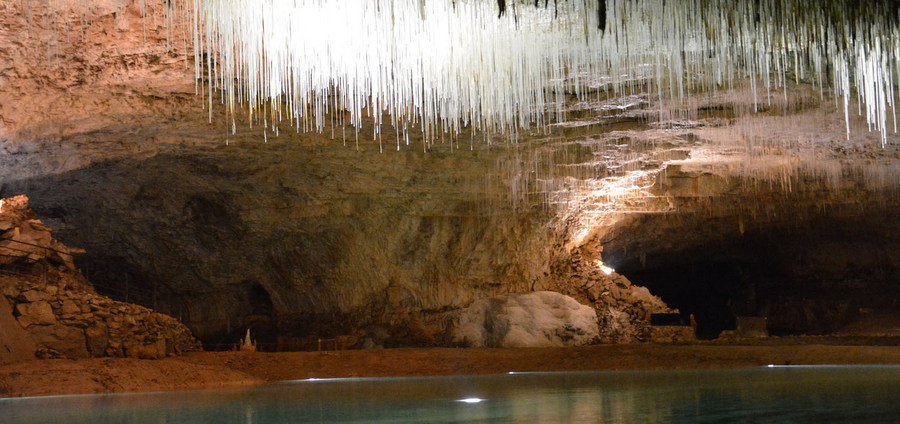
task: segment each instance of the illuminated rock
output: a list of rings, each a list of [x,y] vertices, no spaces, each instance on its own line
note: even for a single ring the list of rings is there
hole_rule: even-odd
[[[454,341],[473,347],[523,347],[574,346],[588,344],[599,337],[596,312],[590,306],[582,305],[572,298],[558,293],[545,291],[533,293],[490,298],[477,301],[462,312],[453,334]]]

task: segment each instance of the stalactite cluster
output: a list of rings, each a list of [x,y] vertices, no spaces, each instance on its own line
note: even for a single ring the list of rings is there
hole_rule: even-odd
[[[137,7],[145,21],[162,19],[168,42],[193,46],[194,72],[210,105],[223,103],[231,113],[247,110],[253,123],[263,126],[267,136],[286,129],[324,131],[338,127],[355,127],[357,140],[365,117],[375,122],[371,136],[381,141],[383,119],[396,129],[396,144],[409,143],[409,131],[420,131],[427,143],[455,139],[466,126],[485,134],[509,134],[566,120],[564,103],[573,96],[581,100],[633,94],[649,94],[660,104],[660,119],[691,114],[690,96],[726,94],[749,83],[753,106],[737,113],[752,113],[798,85],[812,86],[843,109],[848,127],[853,112],[865,116],[870,129],[886,135],[896,131],[896,85],[900,80],[900,14],[896,1],[826,0],[812,5],[802,0],[580,0],[565,1],[413,0],[344,1],[334,0],[143,0],[116,8]],[[23,0],[23,7],[53,21],[62,7],[89,9],[91,0],[44,0]],[[49,36],[48,57],[53,53],[58,34]]]

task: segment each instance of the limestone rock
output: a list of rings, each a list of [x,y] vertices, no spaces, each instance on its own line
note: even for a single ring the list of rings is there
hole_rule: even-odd
[[[36,327],[29,329],[38,345],[51,349],[60,353],[66,358],[73,359],[87,358],[90,356],[87,349],[84,331],[64,325],[56,325],[54,326],[48,326]]]
[[[650,339],[652,343],[661,344],[685,344],[696,343],[697,340],[694,328],[687,326],[655,326],[650,328]]]
[[[92,357],[99,357],[105,355],[107,346],[109,341],[109,336],[107,327],[99,322],[85,329],[85,333],[88,351]]]
[[[18,324],[13,316],[13,312],[8,302],[4,299],[0,297],[0,365],[16,362],[20,362],[33,359],[36,347],[29,333]]]
[[[166,344],[164,339],[160,339],[156,342],[151,344],[145,344],[135,343],[125,346],[126,356],[137,359],[161,359],[166,357],[167,349]]]
[[[14,263],[21,260],[33,262],[43,260],[47,260],[56,264],[62,264],[68,269],[74,271],[75,267],[73,260],[75,255],[84,254],[83,250],[70,248],[54,239],[50,228],[34,217],[33,213],[28,207],[28,198],[22,195],[7,199],[3,199],[3,207],[0,211],[0,249],[0,265]]]
[[[0,299],[7,307],[6,298],[15,305],[15,315],[10,311],[8,319],[0,323],[19,321],[13,330],[0,328],[0,334],[25,334],[27,339],[33,339],[34,343],[23,348],[7,345],[7,351],[11,352],[13,348],[41,358],[82,358],[92,356],[125,356],[153,359],[173,354],[201,349],[200,344],[185,326],[175,319],[140,306],[117,301],[98,295],[71,262],[72,255],[83,252],[68,248],[52,238],[50,228],[39,221],[27,206],[29,200],[24,195],[4,200],[4,206],[0,212],[0,221],[10,223],[9,228],[0,233],[0,253],[15,252],[0,262],[0,266],[11,263],[33,267],[31,272],[35,277],[19,273],[0,278]],[[13,245],[18,243],[29,247],[16,250]]]
[[[73,300],[67,299],[62,302],[60,310],[62,315],[73,315],[81,313],[81,309]]]
[[[45,301],[49,299],[49,295],[45,292],[36,290],[27,290],[29,291],[22,292],[19,296],[19,300],[23,302],[34,302]]]
[[[479,300],[461,313],[458,324],[453,330],[453,341],[475,347],[520,347],[571,346],[588,344],[599,336],[596,311],[589,306],[583,305],[572,298],[559,293],[543,291],[526,294],[512,295]]]
[[[16,310],[19,314],[18,321],[23,328],[27,328],[33,325],[51,325],[56,324],[57,320],[49,303],[44,301],[29,303],[21,303],[16,306]]]
[[[572,297],[578,301],[592,306],[597,311],[601,343],[630,343],[651,341],[649,318],[651,314],[673,312],[660,298],[651,294],[647,288],[635,285],[625,277],[616,273],[603,271],[598,264],[601,252],[584,248],[573,251],[570,256],[564,258],[554,265],[553,272],[542,288],[559,292]]]

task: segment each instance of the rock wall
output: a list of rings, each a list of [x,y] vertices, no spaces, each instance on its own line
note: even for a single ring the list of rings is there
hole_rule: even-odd
[[[832,333],[867,313],[894,314],[900,304],[900,238],[900,219],[895,206],[900,198],[900,180],[862,177],[852,161],[840,161],[836,169],[842,177],[833,179],[788,174],[784,181],[767,181],[718,170],[715,163],[689,171],[674,166],[655,186],[656,194],[669,196],[673,208],[665,213],[633,215],[594,242],[604,246],[604,256],[619,270],[642,283],[672,306],[696,315],[702,337],[715,338],[721,331],[735,329],[735,316],[769,317],[769,329],[775,335]],[[880,166],[875,160],[869,172],[878,171]],[[877,154],[892,154],[889,147]]]
[[[262,350],[272,350],[279,337],[302,339],[347,336],[366,345],[447,345],[455,312],[482,298],[545,290],[560,292],[597,310],[600,340],[614,344],[658,339],[648,325],[648,314],[670,309],[644,288],[642,269],[672,251],[676,260],[704,255],[704,240],[734,236],[743,225],[776,228],[803,209],[858,204],[870,191],[853,189],[875,182],[896,182],[896,174],[861,171],[895,163],[900,154],[895,147],[873,149],[871,144],[847,145],[840,116],[812,117],[817,146],[809,161],[835,169],[791,174],[801,164],[793,145],[772,144],[779,178],[747,179],[732,167],[747,157],[709,157],[711,151],[743,152],[756,158],[754,141],[720,128],[735,119],[716,99],[698,99],[703,117],[722,110],[721,117],[647,125],[659,112],[650,98],[609,109],[611,103],[572,102],[567,114],[583,121],[520,134],[516,143],[466,132],[428,147],[413,130],[408,145],[389,127],[376,138],[369,122],[359,135],[339,127],[322,134],[273,133],[243,116],[226,117],[218,104],[207,110],[207,97],[195,95],[192,64],[179,43],[167,50],[162,26],[140,24],[136,4],[128,1],[118,15],[113,1],[93,2],[84,36],[60,38],[48,59],[45,21],[30,20],[20,1],[0,0],[0,59],[0,195],[30,194],[34,209],[63,242],[88,248],[77,263],[101,294],[138,303],[178,318],[212,349],[230,348],[250,327]],[[790,126],[806,121],[805,108],[815,106],[817,94],[784,111]],[[787,132],[769,122],[749,122],[773,137]],[[696,171],[671,161],[706,161],[711,166]],[[782,310],[819,310],[822,304],[801,306],[785,301]],[[622,273],[606,275],[595,262],[602,259]],[[66,13],[59,18],[77,29],[80,14]],[[732,188],[738,179],[753,186],[738,197]],[[784,204],[799,193],[810,196],[802,206]],[[837,190],[819,183],[846,180],[847,187]],[[51,262],[71,269],[64,253]],[[759,200],[750,210],[741,206],[755,195]],[[710,206],[733,205],[717,213]]]
[[[51,270],[46,284],[26,278],[0,278],[4,300],[13,306],[17,323],[27,332],[38,349],[33,354],[40,358],[129,357],[147,359],[157,359],[199,349],[199,345],[187,328],[171,317],[137,305],[114,301],[104,296],[74,288],[67,277]]]
[[[651,294],[646,288],[633,284],[625,276],[612,272],[608,273],[600,267],[601,261],[600,253],[595,249],[584,247],[554,263],[550,276],[543,287],[571,296],[579,302],[590,305],[596,310],[599,322],[599,341],[603,343],[630,343],[651,341],[650,315],[654,313],[678,312],[668,307],[659,297]]]
[[[37,348],[29,333],[21,327],[15,317],[10,303],[4,300],[0,302],[0,365],[4,365],[9,363],[22,362],[34,359]]]
[[[339,128],[332,134],[296,134],[288,130],[262,144],[263,133],[238,116],[235,134],[219,106],[208,112],[204,99],[194,95],[194,80],[179,44],[167,52],[163,27],[142,24],[132,3],[116,14],[112,2],[95,3],[84,38],[68,38],[53,47],[53,57],[47,61],[47,29],[16,2],[0,0],[0,23],[21,37],[0,36],[0,58],[15,65],[0,72],[7,83],[0,88],[0,193],[28,193],[39,216],[56,229],[59,239],[88,249],[78,263],[102,294],[149,306],[182,320],[212,349],[228,348],[250,327],[264,350],[271,350],[279,337],[312,338],[349,335],[375,346],[448,344],[453,312],[485,297],[552,289],[597,307],[604,342],[631,342],[645,339],[648,311],[664,307],[632,290],[630,282],[593,275],[591,267],[572,266],[566,242],[570,229],[554,221],[554,211],[513,193],[539,198],[533,187],[520,190],[510,179],[511,159],[528,155],[540,133],[521,134],[521,145],[490,144],[467,133],[422,152],[421,139],[412,133],[410,146],[394,147],[395,131],[383,127],[383,139],[373,140],[367,127],[358,137]]]
[[[20,360],[35,356],[45,358],[129,357],[155,359],[199,349],[199,344],[186,327],[173,318],[137,305],[116,301],[97,294],[72,265],[72,249],[53,239],[50,229],[42,224],[27,207],[29,200],[22,195],[12,199],[4,199],[0,211],[0,221],[6,229],[0,237],[5,248],[0,269],[0,334],[16,340],[5,341],[7,353],[3,355],[7,361]],[[30,249],[15,249],[10,242],[27,243],[21,240],[26,240]]]

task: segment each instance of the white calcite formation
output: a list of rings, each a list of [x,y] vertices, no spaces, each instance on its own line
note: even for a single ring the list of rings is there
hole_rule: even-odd
[[[47,62],[53,62],[70,38],[91,39],[92,14],[98,9],[116,14],[116,31],[127,31],[129,10],[139,15],[144,45],[155,26],[163,27],[165,49],[182,52],[186,68],[193,68],[197,94],[202,95],[213,120],[213,107],[224,103],[230,112],[246,111],[264,139],[288,129],[325,131],[350,125],[352,138],[382,138],[381,121],[388,118],[393,129],[384,142],[410,145],[410,133],[421,132],[425,142],[460,136],[467,126],[488,133],[517,134],[521,130],[567,120],[562,104],[569,94],[586,101],[606,97],[607,91],[650,95],[664,104],[659,119],[695,114],[691,94],[733,95],[734,89],[750,85],[753,106],[744,110],[733,101],[735,114],[755,113],[768,108],[802,83],[812,85],[823,99],[829,96],[843,112],[849,140],[851,113],[865,116],[868,129],[878,131],[886,145],[888,132],[897,132],[894,88],[900,37],[893,2],[867,2],[864,8],[839,0],[820,0],[814,8],[804,2],[776,0],[608,0],[600,2],[535,2],[510,1],[506,13],[492,0],[413,0],[348,2],[343,0],[245,1],[203,0],[142,0],[129,7],[127,1],[45,2],[23,0],[17,9],[24,15],[30,33],[43,22]],[[80,17],[81,37],[71,37],[66,16]],[[372,133],[361,133],[368,117],[376,120]],[[233,114],[226,124],[237,127]]]
[[[474,347],[538,347],[586,345],[599,337],[599,332],[596,311],[589,306],[581,304],[572,298],[556,292],[543,291],[531,293],[488,298],[477,301],[461,313],[453,335],[455,342]]]

